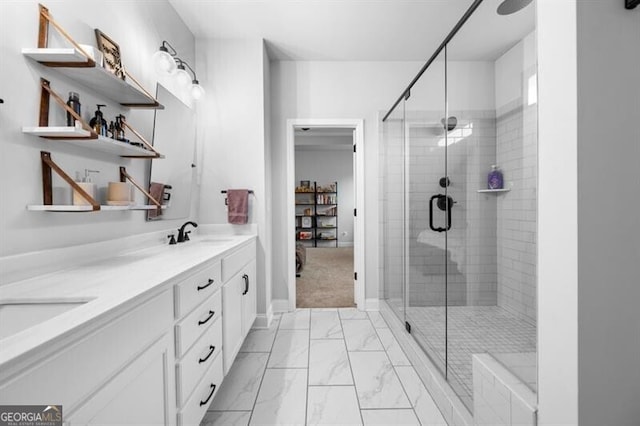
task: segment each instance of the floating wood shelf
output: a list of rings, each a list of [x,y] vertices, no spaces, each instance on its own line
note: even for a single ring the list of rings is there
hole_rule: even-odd
[[[84,206],[76,205],[28,205],[26,210],[33,211],[65,212],[83,212],[94,211],[93,207],[90,205],[82,205]],[[143,210],[154,210],[158,208],[154,205],[139,205],[123,206],[101,205],[99,210],[94,210],[97,211],[120,211]],[[162,205],[161,209],[165,210],[167,206]]]
[[[89,131],[78,127],[23,127],[23,133],[35,135],[47,139],[55,140],[72,145],[103,152],[124,157],[135,157],[164,158],[163,154],[158,156],[155,152],[120,141],[98,135],[97,139],[88,139],[91,135]]]
[[[116,102],[126,107],[133,108],[165,109],[163,105],[140,89],[116,76],[102,67],[95,64],[91,66],[87,62],[87,58],[78,50],[74,48],[25,48],[21,50],[23,55],[52,68],[84,86],[88,89]],[[88,64],[82,67],[76,64]]]
[[[25,126],[22,132],[53,140],[58,140],[78,146],[92,149],[127,158],[140,158],[149,159],[164,158],[139,132],[129,125],[122,115],[121,124],[134,135],[145,148],[98,135],[80,115],[76,112],[52,89],[48,80],[41,78],[41,91],[39,125],[33,127]],[[49,126],[49,110],[51,97],[62,108],[76,120],[76,126]]]
[[[92,58],[87,52],[51,15],[46,7],[40,4],[39,9],[38,41],[37,48],[22,48],[22,54],[46,66],[54,69],[94,91],[127,107],[134,108],[151,108],[162,109],[163,107],[133,76],[124,70],[124,76],[133,82],[135,86],[122,79],[105,69]],[[69,43],[70,47],[59,47],[53,48],[48,46],[50,24]]]
[[[145,196],[151,204],[147,205],[100,205],[93,196],[89,194],[82,188],[62,169],[53,161],[49,152],[41,151],[42,180],[43,186],[43,204],[39,205],[28,205],[26,210],[33,211],[74,212],[103,211],[136,210],[143,210],[162,209],[167,208],[155,199],[128,174],[125,167],[119,167],[121,182],[126,182],[127,180]],[[53,205],[53,193],[52,178],[53,172],[60,176],[63,180],[69,184],[73,190],[77,192],[88,204],[80,206],[74,205]]]
[[[94,66],[78,49],[72,48],[23,48],[22,53],[23,55],[43,64],[52,64],[48,66],[54,66],[54,64],[62,64],[62,66],[70,66],[73,64],[76,66],[83,66],[90,67]]]
[[[478,193],[503,193],[508,192],[512,189],[508,188],[505,188],[501,189],[489,189],[477,190]]]

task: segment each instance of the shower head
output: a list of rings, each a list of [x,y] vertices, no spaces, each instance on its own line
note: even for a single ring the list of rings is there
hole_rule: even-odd
[[[517,12],[523,9],[530,4],[533,0],[505,0],[497,7],[497,13],[500,15],[509,15]]]

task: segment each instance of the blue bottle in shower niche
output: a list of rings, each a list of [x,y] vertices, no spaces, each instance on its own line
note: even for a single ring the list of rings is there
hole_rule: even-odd
[[[488,189],[503,189],[504,185],[502,172],[498,169],[497,165],[492,165],[490,173],[488,175]]]

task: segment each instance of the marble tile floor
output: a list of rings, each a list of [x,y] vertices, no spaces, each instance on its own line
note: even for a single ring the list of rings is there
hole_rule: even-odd
[[[250,331],[231,369],[200,426],[299,425],[448,425],[379,312],[360,312],[353,308],[335,308],[331,309],[300,309],[277,317],[269,329],[254,329]]]

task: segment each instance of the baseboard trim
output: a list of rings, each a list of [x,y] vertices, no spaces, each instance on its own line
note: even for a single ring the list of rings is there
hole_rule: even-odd
[[[267,310],[267,313],[263,314],[258,314],[254,323],[254,328],[261,328],[265,329],[269,327],[273,319],[273,304],[274,303],[270,304]]]

